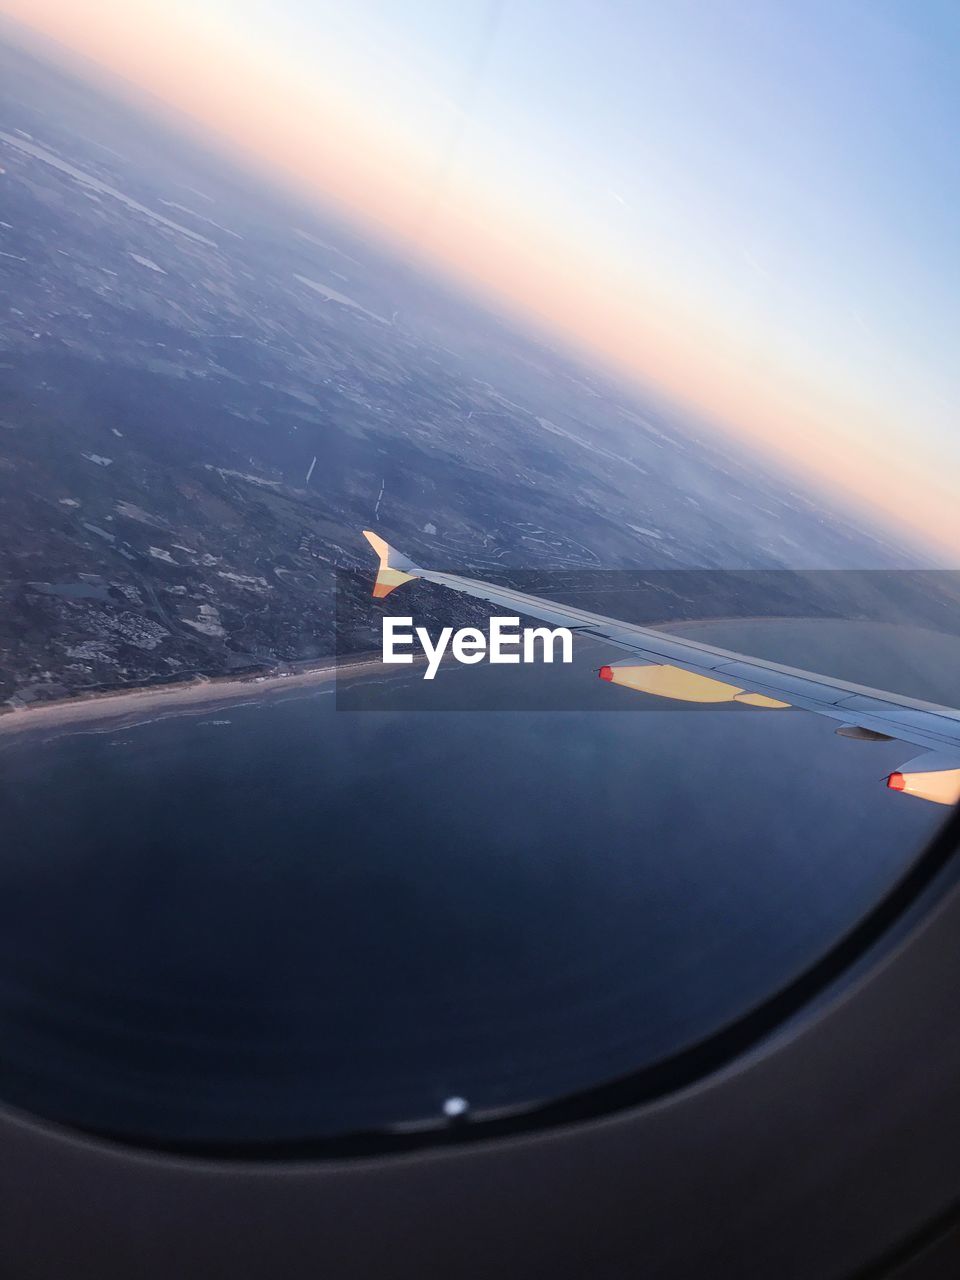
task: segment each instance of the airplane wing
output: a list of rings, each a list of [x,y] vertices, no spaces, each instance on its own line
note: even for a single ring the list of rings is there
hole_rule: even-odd
[[[960,710],[830,678],[682,638],[483,581],[421,568],[370,530],[363,533],[381,560],[373,593],[380,599],[407,581],[420,578],[486,602],[502,612],[529,616],[607,642],[631,655],[623,661],[600,667],[600,679],[650,694],[704,704],[734,701],[764,710],[802,709],[835,720],[840,735],[871,740],[897,739],[924,749],[924,753],[888,776],[887,786],[941,804],[960,803]]]

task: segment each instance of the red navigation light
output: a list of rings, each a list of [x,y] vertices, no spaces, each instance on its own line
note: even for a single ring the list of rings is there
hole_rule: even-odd
[[[903,791],[905,788],[905,779],[903,773],[899,772],[892,772],[887,779],[887,787],[896,791]]]
[[[614,677],[612,667],[608,665],[605,665],[600,668],[598,673],[601,680],[612,682]]]

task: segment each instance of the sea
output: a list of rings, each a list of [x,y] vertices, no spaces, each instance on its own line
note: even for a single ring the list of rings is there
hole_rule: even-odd
[[[354,678],[410,683],[410,708],[346,710],[329,682],[266,697],[250,685],[233,702],[74,724],[0,736],[0,1101],[48,1121],[149,1145],[294,1144],[430,1120],[455,1096],[478,1115],[564,1096],[631,1074],[709,1036],[770,996],[824,954],[898,882],[943,821],[945,810],[886,790],[882,780],[917,749],[837,738],[830,722],[803,712],[738,707],[624,710],[631,692],[596,681],[597,649],[582,644],[561,679],[597,689],[591,705],[530,711],[421,709],[420,671]],[[855,623],[794,621],[688,625],[683,634],[814,669],[960,702],[955,641],[931,632],[880,637]],[[436,684],[486,680],[494,706],[504,668],[478,667],[441,673]]]

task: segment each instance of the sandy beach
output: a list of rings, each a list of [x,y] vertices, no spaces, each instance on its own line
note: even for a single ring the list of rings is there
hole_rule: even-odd
[[[306,670],[235,680],[196,680],[180,684],[103,692],[92,696],[47,703],[8,712],[0,716],[0,737],[39,731],[49,732],[67,728],[79,731],[100,726],[120,727],[143,717],[199,711],[209,707],[227,706],[252,699],[265,700],[278,694],[330,684],[336,679],[361,674],[380,664],[376,657],[366,657],[338,665],[332,658]]]

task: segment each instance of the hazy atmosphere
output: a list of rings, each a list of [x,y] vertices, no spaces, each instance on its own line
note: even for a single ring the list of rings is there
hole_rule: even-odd
[[[349,213],[391,240],[672,398],[859,508],[872,509],[952,565],[959,531],[957,431],[958,244],[954,225],[960,182],[952,125],[957,113],[956,6],[930,3],[670,4],[469,2],[444,7],[429,0],[341,5],[295,0],[0,0],[0,11],[126,81],[126,90],[178,109],[237,154]]]

